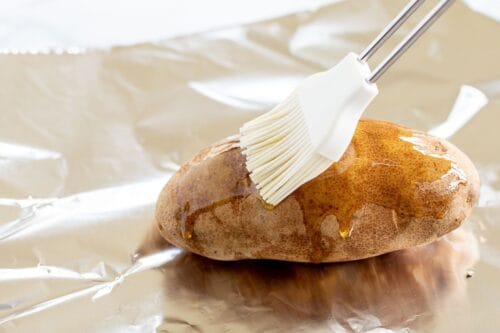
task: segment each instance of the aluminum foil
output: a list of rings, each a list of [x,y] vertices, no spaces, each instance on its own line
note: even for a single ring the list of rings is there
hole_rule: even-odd
[[[370,259],[342,264],[311,265],[264,261],[246,262],[217,262],[182,251],[163,242],[152,229],[154,204],[160,189],[181,163],[203,147],[237,131],[241,124],[277,104],[305,76],[333,65],[348,51],[360,51],[401,8],[400,1],[367,0],[336,2],[314,10],[293,13],[283,17],[151,43],[82,52],[0,56],[0,283],[0,332],[449,332],[498,332],[500,328],[500,81],[500,26],[496,1],[477,1],[470,9],[466,3],[458,3],[379,81],[380,94],[366,116],[388,120],[448,138],[470,156],[480,172],[482,183],[480,202],[464,226],[435,243]],[[413,19],[396,35],[400,37],[408,32]]]

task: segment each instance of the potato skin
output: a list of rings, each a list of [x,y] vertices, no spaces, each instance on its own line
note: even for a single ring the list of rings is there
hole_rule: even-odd
[[[479,187],[478,174],[470,160],[460,151],[447,141],[385,122],[369,120],[362,120],[348,149],[341,159],[318,177],[303,185],[278,205],[272,209],[263,202],[250,178],[236,136],[201,151],[172,177],[160,194],[156,209],[156,221],[162,236],[174,245],[207,257],[220,260],[269,259],[303,262],[331,262],[361,259],[430,242],[458,227],[468,215],[478,199]]]

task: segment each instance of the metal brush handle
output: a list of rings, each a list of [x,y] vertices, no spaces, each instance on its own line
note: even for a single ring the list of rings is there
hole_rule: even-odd
[[[456,0],[442,0],[431,10],[409,34],[402,40],[380,64],[372,71],[371,75],[367,80],[372,83],[375,83],[387,70],[392,64],[398,60],[401,56],[440,16]],[[382,45],[385,41],[391,37],[394,33],[418,8],[426,0],[414,0],[409,3],[369,45],[361,54],[358,59],[362,62],[366,62]]]

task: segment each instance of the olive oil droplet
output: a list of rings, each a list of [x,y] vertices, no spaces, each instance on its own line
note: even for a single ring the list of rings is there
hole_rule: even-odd
[[[264,202],[263,201],[263,205],[266,210],[271,211],[275,208],[275,206],[271,204]]]
[[[192,231],[190,230],[185,230],[184,233],[184,238],[188,240],[192,238]]]
[[[352,231],[352,229],[347,227],[342,227],[340,228],[339,229],[339,235],[344,239],[348,238],[350,235]]]

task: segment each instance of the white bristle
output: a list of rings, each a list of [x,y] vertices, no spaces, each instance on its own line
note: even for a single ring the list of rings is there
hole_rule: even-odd
[[[269,204],[276,205],[301,185],[320,174],[330,166],[332,161],[316,153],[312,144],[308,137],[309,129],[303,116],[297,93],[292,93],[286,100],[267,113],[245,124],[240,131],[241,136],[240,143],[247,160],[247,167],[250,172],[250,177],[259,190],[262,197]]]
[[[371,72],[367,64],[359,61],[356,54],[350,53],[334,67],[327,71],[315,74],[305,79],[287,99],[270,111],[244,124],[240,130],[240,144],[246,159],[246,166],[250,173],[250,177],[264,200],[271,205],[276,205],[303,184],[319,175],[342,156],[350,142],[361,114],[378,92],[377,87],[366,80]]]

